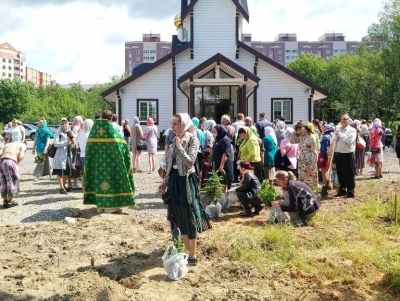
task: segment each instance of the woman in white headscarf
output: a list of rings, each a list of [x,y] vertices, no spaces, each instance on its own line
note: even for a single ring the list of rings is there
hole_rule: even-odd
[[[203,131],[206,138],[206,146],[203,151],[203,153],[204,161],[207,162],[209,155],[210,157],[210,152],[215,142],[215,138],[213,134],[213,130],[216,123],[214,120],[206,120],[204,123],[204,127]],[[206,178],[208,177],[208,173],[209,167],[207,164],[204,164],[202,168],[201,177],[201,188],[205,188]]]
[[[82,131],[80,131],[78,135],[75,139],[76,148],[80,150],[80,157],[82,166],[81,167],[84,172],[85,155],[86,147],[86,146],[89,134],[94,122],[92,119],[86,119],[83,123]]]
[[[185,247],[189,254],[188,265],[197,265],[196,250],[196,243],[198,234],[211,228],[209,219],[200,200],[198,188],[198,179],[195,173],[195,163],[200,143],[197,138],[197,134],[189,115],[185,113],[181,113],[173,116],[170,124],[175,136],[171,142],[165,157],[165,176],[162,183],[159,187],[159,193],[164,194],[167,188],[170,198],[174,217],[181,232]]]
[[[265,150],[264,155],[264,168],[263,166],[264,172],[264,177],[269,181],[269,185],[272,185],[275,178],[274,158],[277,151],[277,140],[275,132],[273,128],[268,126],[269,127],[265,127],[265,135],[262,141],[263,141],[263,145]]]

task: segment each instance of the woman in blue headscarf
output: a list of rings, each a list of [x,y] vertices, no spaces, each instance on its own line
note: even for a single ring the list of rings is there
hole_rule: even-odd
[[[233,178],[233,153],[231,145],[231,139],[227,136],[228,132],[225,126],[220,125],[216,125],[213,130],[216,137],[215,142],[212,149],[212,158],[213,170],[220,172],[224,179],[224,193],[227,193],[227,190],[230,189]]]
[[[197,137],[200,143],[199,149],[196,162],[195,163],[196,174],[200,179],[200,174],[203,166],[204,160],[203,151],[206,145],[206,137],[204,133],[199,127],[200,122],[198,118],[194,116],[191,120],[196,130]]]
[[[37,157],[44,155],[44,162],[38,162],[33,173],[34,179],[35,182],[42,176],[51,175],[50,169],[51,171],[50,158],[46,155],[50,140],[50,139],[54,137],[53,131],[52,133],[47,126],[47,122],[43,117],[38,120],[38,127],[36,130],[34,144],[32,150],[33,154],[37,153]]]

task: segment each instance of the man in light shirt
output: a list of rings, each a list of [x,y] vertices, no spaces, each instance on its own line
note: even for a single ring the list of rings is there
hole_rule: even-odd
[[[331,144],[334,145],[334,158],[336,165],[338,179],[340,187],[336,196],[345,196],[348,198],[354,198],[355,180],[355,162],[354,153],[356,145],[356,141],[357,133],[353,127],[349,126],[350,122],[350,118],[348,114],[343,114],[341,117],[341,128],[336,131]]]

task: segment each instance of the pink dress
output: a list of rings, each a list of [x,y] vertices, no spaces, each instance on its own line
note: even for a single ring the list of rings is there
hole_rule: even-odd
[[[377,154],[373,155],[374,159],[374,162],[383,162],[383,153],[382,149],[383,145],[381,141],[381,137],[383,133],[382,129],[378,128],[376,128],[370,131],[370,149],[375,148],[381,148],[381,150],[379,154]]]

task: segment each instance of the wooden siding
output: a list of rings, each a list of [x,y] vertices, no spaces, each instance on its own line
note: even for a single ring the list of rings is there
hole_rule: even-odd
[[[173,114],[172,101],[172,93],[173,89],[172,84],[172,62],[171,60],[142,77],[138,79],[122,89],[123,93],[120,93],[122,105],[121,116],[118,120],[130,119],[131,122],[136,115],[137,117],[137,99],[158,99],[159,122],[158,127],[159,131],[164,130],[170,127],[171,118]],[[146,126],[142,126],[143,130]]]
[[[269,121],[271,118],[271,98],[293,98],[293,122],[295,123],[299,120],[305,121],[309,119],[308,112],[308,101],[309,93],[305,93],[305,91],[308,87],[283,73],[262,61],[259,59],[258,68],[258,75],[261,79],[260,82],[260,86],[258,89],[258,103],[257,114],[261,112],[265,112]]]
[[[219,53],[234,61],[236,48],[235,32],[236,24],[236,7],[231,0],[218,1],[210,0],[201,0],[203,1],[198,1],[194,7],[194,61],[199,64],[217,53]]]
[[[190,14],[185,20],[183,23],[183,28],[185,29],[186,33],[187,40],[185,41],[187,42],[191,41],[191,37],[190,35],[191,31],[190,24]]]

